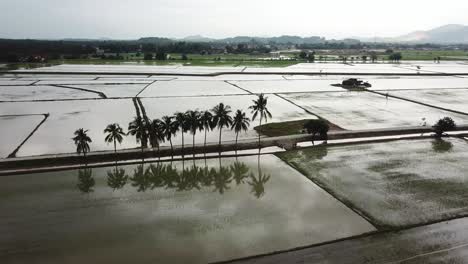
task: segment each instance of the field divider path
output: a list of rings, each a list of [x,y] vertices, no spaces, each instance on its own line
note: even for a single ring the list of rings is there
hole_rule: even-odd
[[[145,86],[144,88],[137,93],[135,97],[137,97],[142,93],[150,86],[156,83],[158,80],[155,80]]]
[[[75,87],[63,85],[58,85],[54,84],[56,85],[49,85],[51,86],[60,88],[71,89],[83,91],[98,94],[100,98],[105,99],[109,98],[102,92],[97,91],[88,89]]]
[[[243,88],[236,84],[234,84],[229,81],[225,80],[224,82],[241,90],[248,93],[249,94],[255,94],[250,91],[244,88]]]
[[[159,154],[154,150],[146,147],[143,151],[139,148],[119,150],[115,153],[113,150],[105,151],[97,151],[88,153],[85,160],[79,155],[75,153],[71,153],[24,157],[7,159],[0,159],[0,175],[6,175],[1,171],[21,170],[32,168],[38,168],[60,166],[76,165],[81,164],[85,161],[89,164],[98,164],[108,162],[135,160],[144,158],[147,159],[163,157],[180,156],[183,150],[185,155],[215,153],[242,150],[251,150],[260,148],[275,147],[279,147],[288,150],[295,149],[298,143],[321,140],[308,134],[299,134],[294,135],[275,137],[268,137],[262,138],[259,146],[258,138],[239,140],[237,145],[234,141],[222,141],[221,148],[217,142],[207,143],[206,148],[203,143],[197,144],[193,147],[189,144],[183,149],[180,145],[174,146],[173,150],[168,146],[161,147]],[[419,127],[409,127],[348,131],[333,131],[328,133],[328,140],[358,139],[375,138],[372,140],[365,141],[370,142],[397,140],[401,140],[398,136],[411,135],[418,135],[415,139],[423,138],[420,135],[435,132],[432,127]],[[461,125],[452,131],[468,131],[468,125]],[[379,139],[377,137],[392,137],[394,138]],[[335,144],[354,144],[349,142]],[[356,144],[363,142],[356,141]]]
[[[15,158],[17,153],[20,149],[34,134],[46,121],[50,115],[49,113],[45,114],[34,114],[37,115],[41,115],[45,117],[43,119],[31,132],[20,144],[12,153],[8,155],[8,158]],[[32,116],[30,115],[21,115],[24,116]]]
[[[370,90],[365,90],[368,92],[387,97],[390,97],[396,99],[403,100],[409,102],[414,103],[425,106],[437,109],[454,113],[464,115],[468,115],[468,113],[463,112],[438,106],[421,102],[403,97],[398,96],[390,94],[391,93],[384,93],[376,91]]]
[[[302,247],[226,261],[215,262],[219,264],[223,263],[240,264],[282,264],[305,263],[368,263],[369,259],[385,264],[405,263],[409,261],[433,255],[442,255],[450,251],[455,250],[462,249],[468,246],[468,238],[467,234],[468,224],[468,220],[466,216],[456,217],[439,221],[412,226],[399,228],[393,230],[377,231]],[[422,240],[427,245],[423,248],[413,247],[407,242]],[[450,236],[452,239],[445,240],[441,238]]]
[[[307,113],[316,117],[320,119],[327,120],[318,115],[301,106],[286,98],[277,93],[274,93],[272,94],[278,97],[295,106],[303,110]]]

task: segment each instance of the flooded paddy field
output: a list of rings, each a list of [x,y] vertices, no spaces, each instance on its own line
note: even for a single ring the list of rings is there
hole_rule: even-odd
[[[407,90],[391,91],[389,94],[404,98],[436,106],[452,110],[468,113],[468,89],[433,89],[429,90]]]
[[[181,162],[90,169],[5,177],[0,178],[0,197],[3,201],[0,205],[0,258],[7,263],[98,263],[205,263],[243,257],[314,244],[374,231],[374,227],[365,220],[293,169],[274,156],[266,155],[258,160],[256,156],[233,159],[189,161]]]
[[[179,81],[176,80],[168,82],[156,82],[146,88],[139,96],[142,97],[153,97],[176,96],[191,96],[214,95],[247,94],[249,93],[232,85],[223,81]]]
[[[108,124],[116,122],[121,124],[125,127],[133,118],[137,114],[131,99],[116,100],[79,100],[67,101],[4,103],[0,103],[1,114],[14,114],[49,113],[50,115],[46,122],[40,127],[18,152],[17,156],[26,156],[75,152],[76,147],[71,139],[75,130],[79,128],[89,129],[88,133],[92,139],[91,148],[93,151],[98,150],[112,150],[113,146],[106,144],[104,141],[105,136],[103,131]],[[12,125],[9,129],[13,129],[20,133],[24,133],[22,127],[26,124],[31,123],[27,120],[21,120]],[[137,146],[134,138],[123,141],[121,148],[132,148]],[[2,132],[4,127],[2,123]]]
[[[99,95],[81,90],[69,88],[49,86],[43,86],[36,85],[32,86],[0,86],[0,101],[27,101],[44,100],[65,99],[69,100],[72,99],[99,98]]]
[[[468,123],[468,116],[441,110],[409,102],[402,100],[366,92],[348,92],[303,93],[305,94],[282,94],[282,96],[313,113],[318,115],[343,128],[352,130],[367,129],[372,129],[407,126],[417,126],[421,124],[421,119],[426,117],[427,125],[435,124],[439,119],[447,116],[453,118],[456,123],[463,124]]]
[[[374,224],[383,227],[397,227],[420,224],[464,215],[468,213],[467,195],[468,191],[467,165],[465,161],[468,157],[468,143],[462,139],[449,138],[442,140],[431,139],[425,140],[405,140],[382,143],[367,144],[332,147],[324,147],[312,148],[277,154],[284,160],[342,201],[369,217]]]
[[[275,68],[221,67],[197,67],[176,65],[158,66],[132,65],[62,65],[33,69],[27,74],[6,74],[0,81],[0,114],[36,114],[51,113],[50,117],[19,151],[18,155],[23,156],[74,152],[75,148],[70,138],[76,128],[89,129],[93,139],[92,150],[109,150],[113,147],[104,143],[102,130],[110,123],[117,122],[125,129],[136,114],[131,98],[140,97],[149,117],[153,119],[187,110],[208,110],[221,102],[230,105],[233,111],[240,109],[252,117],[249,107],[257,93],[267,93],[269,98],[268,107],[274,117],[267,122],[277,122],[316,118],[320,116],[346,129],[382,128],[419,125],[423,116],[430,125],[441,117],[450,116],[458,123],[468,123],[467,116],[452,113],[397,99],[388,98],[367,92],[350,92],[338,87],[330,86],[351,77],[360,78],[370,82],[376,91],[394,92],[402,90],[412,90],[406,96],[442,107],[450,105],[455,110],[463,109],[464,88],[468,88],[465,78],[417,76],[363,76],[358,72],[373,69],[377,71],[386,70],[398,72],[404,67],[414,67],[416,61],[411,64],[370,64],[306,63],[278,69],[286,72],[279,74],[225,74],[214,76],[158,76],[151,73],[193,73],[208,72],[275,71]],[[323,68],[330,71],[357,72],[355,76],[322,75],[318,76],[292,75],[287,72],[319,70]],[[254,138],[258,134],[252,129],[259,124],[255,119],[247,132],[239,135],[240,139]],[[137,146],[134,138],[127,137],[120,148],[133,148]],[[235,133],[224,128],[222,135],[222,140],[235,140]],[[219,140],[218,129],[207,134],[207,142],[215,142]],[[94,74],[76,75],[53,74],[54,71],[63,72],[95,72]],[[468,67],[460,64],[447,64],[438,65],[424,64],[436,67]],[[203,133],[197,133],[195,143],[202,143],[205,139]],[[185,143],[192,144],[191,136],[188,132],[185,136]],[[119,72],[125,75],[105,75],[104,72]],[[182,143],[179,135],[173,140],[176,145]],[[34,74],[35,71],[51,71],[45,75]],[[428,90],[439,91],[440,100]],[[149,75],[135,75],[146,71]],[[22,126],[14,124],[13,130]],[[169,141],[162,144],[167,147]]]
[[[0,146],[0,158],[5,158],[13,152],[29,135],[40,123],[44,119],[44,115],[0,115],[0,125],[1,129]]]

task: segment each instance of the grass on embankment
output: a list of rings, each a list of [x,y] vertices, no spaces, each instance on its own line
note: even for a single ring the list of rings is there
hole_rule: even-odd
[[[254,128],[258,133],[265,136],[272,137],[292,135],[301,134],[305,123],[313,119],[302,119],[304,120],[289,121],[285,122],[271,123],[263,124],[262,126],[258,126]],[[334,124],[327,121],[330,127],[330,131],[340,131],[344,129]]]

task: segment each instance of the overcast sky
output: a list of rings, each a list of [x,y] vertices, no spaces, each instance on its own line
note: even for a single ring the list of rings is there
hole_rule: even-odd
[[[328,38],[339,38],[355,36],[371,37],[378,36],[396,36],[416,30],[426,30],[446,24],[468,24],[468,0],[446,0],[442,1],[426,0],[293,0],[285,1],[263,0],[0,0],[0,38],[106,38],[129,39],[148,36],[181,37],[192,35],[201,35],[218,38],[242,35],[259,36],[295,35],[304,36],[324,36]]]

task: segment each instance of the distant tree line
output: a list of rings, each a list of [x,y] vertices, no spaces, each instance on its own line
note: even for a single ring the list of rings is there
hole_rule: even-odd
[[[357,41],[323,41],[315,43],[302,44],[286,43],[278,43],[271,41],[267,43],[256,42],[252,40],[243,43],[218,41],[208,42],[200,42],[178,41],[160,38],[144,38],[137,40],[122,41],[112,40],[62,40],[58,41],[44,40],[22,40],[0,39],[0,61],[5,62],[35,62],[50,59],[74,59],[87,58],[91,56],[109,59],[123,59],[123,54],[129,53],[148,54],[153,54],[156,58],[158,53],[163,54],[175,53],[184,54],[219,54],[223,53],[238,54],[264,54],[273,51],[286,49],[315,50],[321,49],[336,50],[344,50],[351,49],[355,50],[378,49],[404,50],[407,49],[436,49],[440,48],[449,49],[457,49],[468,50],[468,45],[462,45],[442,46],[434,44],[419,44],[415,45],[405,44],[373,43],[365,43]],[[106,53],[112,55],[103,55]]]

